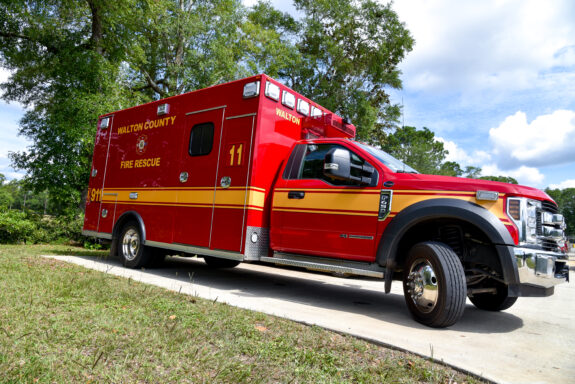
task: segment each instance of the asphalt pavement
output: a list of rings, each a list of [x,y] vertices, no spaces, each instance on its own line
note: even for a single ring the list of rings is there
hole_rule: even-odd
[[[164,268],[149,270],[132,270],[123,268],[117,259],[100,259],[70,256],[46,256],[104,272],[159,286],[167,289],[281,317],[352,335],[435,359],[497,383],[575,383],[575,284],[573,280],[575,268],[574,254],[570,283],[557,286],[553,296],[545,298],[520,298],[514,306],[507,311],[495,313],[478,310],[468,301],[465,313],[458,323],[448,329],[432,329],[421,325],[412,320],[406,307],[400,282],[394,282],[391,294],[385,295],[383,280],[346,278],[291,269],[282,269],[252,264],[242,264],[234,269],[216,270],[208,268],[200,259],[169,258]]]

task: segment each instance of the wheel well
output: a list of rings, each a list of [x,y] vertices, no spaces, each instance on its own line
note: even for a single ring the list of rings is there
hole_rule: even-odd
[[[448,245],[457,255],[462,263],[467,275],[472,274],[481,270],[491,274],[498,278],[502,278],[503,272],[497,251],[487,236],[480,228],[466,221],[451,218],[441,219],[434,218],[426,221],[419,222],[408,230],[403,236],[398,244],[395,262],[395,271],[401,274],[404,267],[405,260],[410,248],[415,244],[426,241],[436,241]]]
[[[129,211],[121,215],[119,219],[115,223],[112,233],[112,243],[110,247],[110,256],[117,256],[117,244],[119,235],[122,228],[127,222],[133,221],[137,223],[140,227],[141,232],[142,236],[142,244],[145,244],[146,239],[146,235],[144,223],[140,215],[137,212]]]

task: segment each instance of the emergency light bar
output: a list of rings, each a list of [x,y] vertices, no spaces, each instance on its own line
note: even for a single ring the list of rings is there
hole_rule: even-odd
[[[297,102],[297,111],[302,114],[306,116],[310,115],[309,114],[309,107],[310,107],[308,102],[304,100],[300,99],[298,99]]]
[[[245,83],[243,90],[243,97],[245,98],[249,98],[254,97],[259,95],[260,85],[260,81],[256,81],[256,82]]]
[[[99,129],[107,129],[109,126],[110,117],[106,117],[101,119],[99,127],[101,128]]]
[[[276,101],[280,100],[279,99],[280,94],[280,90],[279,86],[268,81],[267,83],[266,81],[265,94],[266,96]]]
[[[282,104],[287,107],[291,109],[294,109],[295,105],[295,95],[287,91],[283,91],[282,96]]]
[[[333,114],[329,113],[322,116],[304,118],[302,123],[303,133],[303,137],[305,137],[309,134],[316,137],[333,137],[354,138],[356,133],[356,128],[345,119],[343,119]]]
[[[157,110],[157,115],[161,115],[168,114],[169,112],[169,104],[160,104],[162,105],[158,105]]]

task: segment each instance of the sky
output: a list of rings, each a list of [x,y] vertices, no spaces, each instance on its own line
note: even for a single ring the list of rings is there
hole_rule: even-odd
[[[575,1],[569,0],[397,0],[391,5],[416,40],[414,48],[401,63],[403,90],[389,90],[393,100],[403,105],[403,121],[405,125],[431,129],[449,152],[447,160],[466,166],[481,166],[484,175],[512,176],[522,184],[542,189],[575,187]],[[20,105],[0,102],[0,172],[9,178],[22,177],[22,173],[11,169],[7,152],[24,150],[29,143],[18,135],[18,122],[24,113]],[[290,2],[273,0],[272,5],[285,12],[296,13]],[[4,81],[9,74],[0,69],[0,81]],[[246,5],[254,4],[254,0],[243,0]]]

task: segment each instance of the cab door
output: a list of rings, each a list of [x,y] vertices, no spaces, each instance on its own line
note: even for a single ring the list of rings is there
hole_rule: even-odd
[[[225,105],[206,110],[192,111],[186,113],[185,130],[180,151],[181,155],[179,167],[179,186],[176,192],[176,208],[174,223],[174,243],[210,248],[210,239],[214,209],[214,202],[217,184],[217,173],[224,117],[225,113]]]
[[[358,183],[328,179],[323,173],[325,155],[334,147],[350,150],[338,144],[300,144],[303,148],[295,148],[293,153],[301,158],[288,162],[289,170],[285,172],[274,191],[272,214],[272,247],[278,251],[363,261],[372,261],[375,253],[380,195],[380,191],[377,185],[378,170],[373,169],[372,182],[369,186],[363,186]],[[361,166],[366,163],[360,156],[350,151],[352,161]]]

